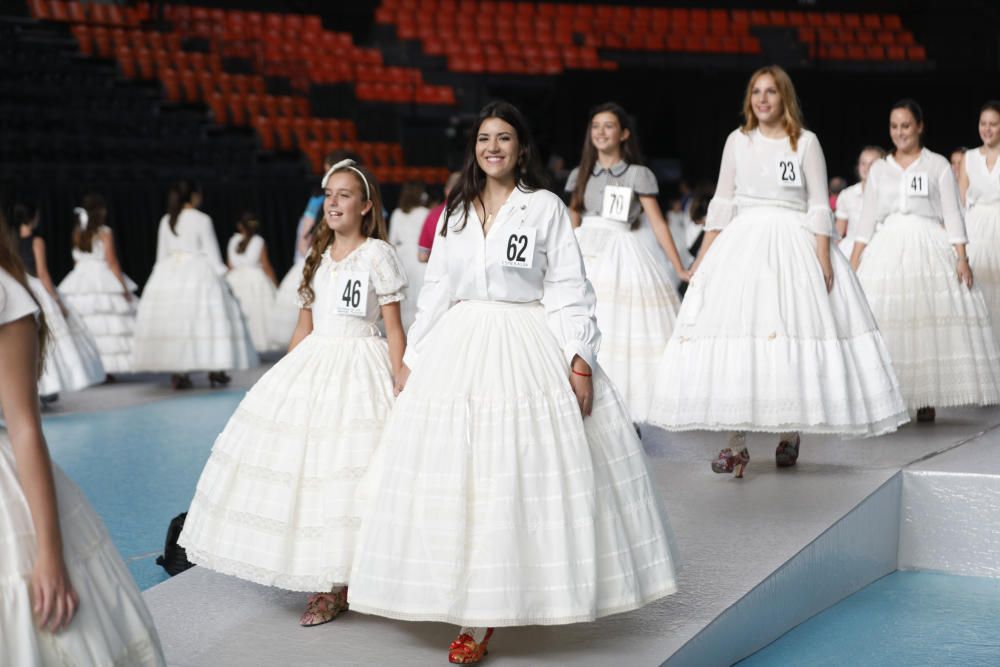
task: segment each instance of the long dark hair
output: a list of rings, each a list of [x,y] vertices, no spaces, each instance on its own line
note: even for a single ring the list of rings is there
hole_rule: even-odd
[[[256,234],[259,227],[259,223],[256,216],[251,212],[246,211],[236,223],[236,231],[243,235],[236,249],[237,254],[243,254],[247,249],[250,242]]]
[[[924,117],[922,109],[916,100],[909,98],[905,98],[896,102],[890,109],[890,114],[897,109],[904,109],[910,112],[913,116],[917,124],[924,127]],[[918,145],[923,147],[923,130],[918,136]],[[895,145],[893,145],[889,153],[895,156],[896,150]]]
[[[494,101],[487,104],[480,112],[468,140],[460,179],[448,196],[446,210],[444,214],[446,220],[461,207],[463,215],[461,223],[454,229],[459,232],[467,224],[470,206],[481,193],[486,184],[486,175],[477,163],[476,149],[479,129],[487,119],[497,118],[511,125],[517,136],[520,150],[514,173],[516,187],[527,193],[548,187],[548,180],[543,167],[529,127],[521,112],[513,105],[504,101]],[[440,236],[447,236],[448,225],[444,224],[441,229]]]
[[[39,306],[37,339],[38,351],[37,367],[36,372],[37,376],[41,376],[49,333],[43,312],[40,305],[28,286],[24,266],[19,256],[13,231],[9,227],[1,209],[0,212],[0,267],[13,277],[27,292],[32,299]]]
[[[341,167],[334,171],[328,172],[327,177],[333,174],[345,172],[352,174],[357,181],[363,201],[371,201],[372,205],[369,211],[362,217],[361,232],[366,237],[385,241],[387,237],[382,201],[378,185],[370,171],[359,164],[353,163]],[[303,307],[310,307],[315,297],[312,287],[312,279],[322,260],[322,256],[334,239],[334,232],[325,222],[325,216],[319,216],[314,227],[313,239],[304,266],[302,280],[298,289],[298,293],[302,299]],[[365,197],[365,183],[355,170],[361,172],[370,190],[370,197]]]
[[[91,252],[93,244],[93,239],[107,222],[107,209],[106,202],[103,196],[97,193],[92,192],[84,195],[81,208],[85,211],[88,221],[85,230],[79,222],[74,228],[72,239],[75,247],[85,252]]]
[[[185,204],[192,203],[194,196],[200,192],[200,188],[194,183],[186,179],[182,179],[175,183],[171,188],[168,194],[167,203],[167,210],[171,232],[176,236],[176,226],[179,215]]]
[[[399,198],[398,206],[404,213],[408,213],[414,209],[422,205],[426,193],[426,189],[423,183],[418,181],[409,181],[403,184]]]
[[[570,208],[579,213],[584,212],[584,199],[586,187],[598,158],[598,152],[591,139],[591,126],[596,115],[603,113],[611,113],[615,115],[623,132],[628,129],[629,135],[620,145],[623,161],[628,165],[644,163],[633,118],[618,103],[609,102],[590,109],[588,125],[585,134],[580,163],[578,168],[576,185],[571,197]],[[638,227],[638,219],[633,224],[633,228]]]

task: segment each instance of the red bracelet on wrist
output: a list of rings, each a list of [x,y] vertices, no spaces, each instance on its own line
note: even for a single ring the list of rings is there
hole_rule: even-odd
[[[571,368],[571,372],[576,375],[584,377],[591,377],[593,373],[585,373],[579,372],[574,369]]]

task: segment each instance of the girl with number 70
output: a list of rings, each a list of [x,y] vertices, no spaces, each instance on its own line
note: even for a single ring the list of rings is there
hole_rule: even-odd
[[[594,317],[594,293],[587,279],[567,209],[558,196],[544,189],[537,153],[520,111],[505,102],[492,102],[481,111],[467,147],[461,182],[452,190],[429,263],[404,362],[411,373],[387,423],[371,475],[377,477],[363,521],[351,579],[351,605],[355,610],[405,620],[441,621],[463,627],[448,650],[453,664],[481,661],[495,626],[573,624],[632,609],[674,592],[676,585],[665,520],[647,471],[643,450],[619,395],[594,362],[599,336]]]
[[[935,421],[935,406],[986,405],[1000,403],[1000,355],[984,297],[974,282],[966,251],[967,238],[955,177],[947,159],[922,147],[923,111],[914,100],[906,99],[894,104],[889,117],[889,133],[895,147],[888,157],[872,165],[864,192],[861,216],[851,259],[888,345],[908,409],[917,411],[918,422]],[[883,224],[874,236],[875,225]]]
[[[315,236],[306,259],[299,294],[301,311],[288,353],[251,388],[217,440],[200,479],[179,541],[192,563],[268,586],[313,593],[299,622],[305,627],[330,622],[347,608],[346,589],[361,512],[355,488],[369,464],[394,399],[394,382],[401,386],[402,357],[405,343],[399,308],[407,278],[393,247],[387,243],[379,188],[369,172],[349,159],[333,165],[324,178],[323,224]],[[380,318],[385,322],[387,342],[375,326]]]

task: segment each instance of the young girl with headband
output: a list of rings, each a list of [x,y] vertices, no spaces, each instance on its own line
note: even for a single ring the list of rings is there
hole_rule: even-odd
[[[347,608],[346,591],[360,516],[354,490],[376,447],[394,398],[394,381],[400,384],[405,337],[399,315],[406,277],[394,249],[387,241],[379,189],[368,171],[348,159],[333,165],[322,181],[325,193],[324,215],[307,256],[299,292],[301,310],[289,352],[251,388],[217,440],[203,472],[179,541],[193,563],[265,585],[312,593],[300,623],[306,627],[330,621]],[[387,338],[381,337],[376,323],[384,319]]]

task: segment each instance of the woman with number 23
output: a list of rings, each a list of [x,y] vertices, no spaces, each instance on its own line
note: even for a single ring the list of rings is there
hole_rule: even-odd
[[[566,207],[556,195],[544,190],[537,153],[520,111],[505,102],[492,102],[482,110],[467,148],[461,183],[452,191],[425,278],[400,378],[405,384],[385,425],[377,459],[368,473],[374,480],[358,538],[349,601],[354,610],[403,620],[447,622],[463,627],[448,650],[451,663],[479,662],[496,626],[573,624],[637,608],[677,589],[665,517],[650,481],[642,448],[620,396],[594,362],[599,336],[594,317],[595,302]]]
[[[794,466],[799,456],[800,432],[868,436],[893,431],[908,418],[885,344],[858,282],[843,254],[830,244],[833,232],[824,156],[816,135],[804,128],[792,81],[780,67],[765,67],[752,74],[744,99],[744,125],[730,134],[724,148],[717,189],[708,209],[705,240],[657,377],[649,420],[670,429],[731,431],[729,444],[712,463],[712,470],[741,477],[749,460],[746,431],[781,433],[775,456],[777,467]]]

